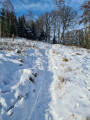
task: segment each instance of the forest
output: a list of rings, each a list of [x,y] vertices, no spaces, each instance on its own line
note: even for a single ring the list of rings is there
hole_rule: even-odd
[[[54,7],[52,11],[48,12],[46,12],[43,14],[38,16],[36,20],[35,18],[32,10],[29,10],[27,15],[17,16],[15,12],[14,6],[10,0],[4,0],[2,3],[0,0],[0,37],[12,37],[13,33],[15,37],[20,37],[29,39],[33,40],[44,41],[49,43],[58,44],[74,45],[83,47],[88,48],[90,48],[90,0],[83,2],[80,7],[81,15],[77,14],[79,13],[71,7],[66,5],[66,4],[65,0],[53,0]],[[83,26],[79,29],[78,30],[78,26],[82,25],[80,26]]]

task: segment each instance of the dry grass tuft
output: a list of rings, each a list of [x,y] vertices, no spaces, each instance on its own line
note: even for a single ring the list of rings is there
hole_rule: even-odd
[[[82,55],[80,53],[76,53],[76,55]]]
[[[34,78],[30,76],[29,79],[33,84],[34,82]]]
[[[66,83],[66,79],[63,77],[60,76],[58,77],[61,83]]]
[[[24,60],[22,59],[18,60],[22,63],[24,63]]]
[[[55,87],[55,89],[58,89],[60,90],[64,87],[62,86],[66,84],[66,79],[64,77],[58,76],[59,81],[57,81],[57,83]]]
[[[33,73],[34,77],[37,77],[38,75],[38,73]]]
[[[63,61],[68,62],[69,60],[67,58],[63,58]]]
[[[56,55],[60,54],[58,52],[53,50],[52,53]]]
[[[23,64],[18,65],[21,66],[23,66]]]
[[[18,50],[17,53],[20,54],[21,54],[21,50]]]

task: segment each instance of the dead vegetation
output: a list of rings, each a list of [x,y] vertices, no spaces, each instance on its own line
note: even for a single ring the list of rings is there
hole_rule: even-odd
[[[35,82],[33,77],[31,76],[30,75],[29,79],[33,84]]]
[[[35,79],[38,75],[38,73],[32,73],[32,76],[29,77],[29,82],[30,80],[33,84],[35,81]]]
[[[37,77],[38,75],[38,73],[33,73],[34,77]]]
[[[66,79],[63,77],[59,76],[58,79],[59,79],[61,83],[66,83]]]
[[[70,61],[66,58],[63,58],[64,63],[65,62],[66,62]]]
[[[56,55],[60,54],[56,51],[52,50],[52,54]]]
[[[19,54],[21,54],[21,50],[29,48],[35,48],[37,47],[33,44],[30,44],[32,43],[27,41],[25,42],[20,43],[22,42],[14,42],[16,41],[12,42],[9,40],[6,41],[0,41],[0,48],[4,48],[3,49],[5,51],[15,51],[17,47],[18,48],[21,49],[16,52]],[[1,49],[1,50],[2,50],[2,49]]]
[[[23,64],[18,65],[21,66],[23,66]]]
[[[61,76],[58,76],[59,81],[57,83],[55,88],[58,89],[62,89],[63,87],[63,85],[65,85],[67,80],[65,80],[67,79]]]
[[[76,53],[76,55],[82,55],[80,53]]]
[[[22,63],[24,63],[24,59],[22,59],[18,60]]]
[[[21,54],[21,50],[17,50],[17,53],[20,54]]]

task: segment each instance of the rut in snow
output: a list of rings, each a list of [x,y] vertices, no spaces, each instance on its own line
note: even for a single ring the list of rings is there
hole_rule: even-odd
[[[41,71],[41,75],[42,83],[38,91],[38,94],[37,95],[31,111],[30,114],[29,119],[27,120],[38,120],[42,119],[45,120],[45,116],[46,112],[50,115],[46,115],[50,117],[51,117],[49,112],[47,111],[49,106],[48,107],[50,100],[50,96],[49,89],[52,79],[52,74],[49,70],[48,72],[48,58],[47,53],[50,51],[46,50],[48,51],[42,50],[39,52],[43,55],[44,59],[43,66],[43,70]]]

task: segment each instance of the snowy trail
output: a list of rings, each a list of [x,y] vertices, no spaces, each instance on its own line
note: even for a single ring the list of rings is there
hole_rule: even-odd
[[[40,55],[41,53],[44,58],[43,68],[44,67],[43,69],[45,70],[41,71],[41,74],[44,76],[41,76],[42,82],[42,83],[38,91],[38,94],[37,95],[33,106],[28,120],[45,120],[45,115],[47,111],[46,110],[48,109],[48,105],[49,105],[51,99],[50,98],[49,88],[52,81],[52,74],[49,70],[48,72],[48,58],[47,53],[50,51],[48,50],[42,50],[44,51],[40,51]]]

